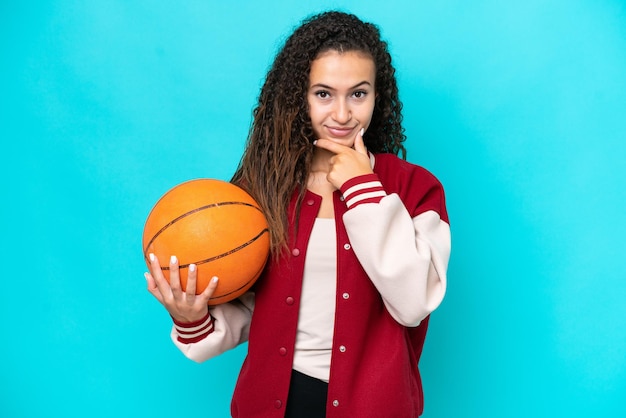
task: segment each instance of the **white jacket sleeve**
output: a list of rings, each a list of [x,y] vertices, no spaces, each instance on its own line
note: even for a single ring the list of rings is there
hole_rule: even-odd
[[[409,213],[397,194],[386,195],[379,182],[373,188],[371,182],[362,194],[356,190],[344,192],[344,196],[349,208],[343,218],[350,241],[356,255],[364,269],[379,292],[387,309],[394,319],[404,326],[417,326],[426,317],[439,306],[445,294],[446,288],[446,274],[451,248],[451,238],[449,224],[443,220],[435,210],[428,210],[413,217]],[[373,198],[374,189],[378,189],[379,198]],[[364,197],[360,202],[359,193]]]
[[[205,361],[239,345],[248,339],[251,318],[254,307],[254,292],[247,292],[236,300],[210,308],[208,316],[202,320],[192,324],[183,324],[175,321],[171,333],[172,340],[185,356],[197,362]]]

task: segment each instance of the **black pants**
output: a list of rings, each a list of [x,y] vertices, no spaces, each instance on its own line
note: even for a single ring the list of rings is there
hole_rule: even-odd
[[[327,383],[318,379],[314,378],[293,370],[292,373],[290,386],[286,409],[285,418],[325,418],[328,387]]]

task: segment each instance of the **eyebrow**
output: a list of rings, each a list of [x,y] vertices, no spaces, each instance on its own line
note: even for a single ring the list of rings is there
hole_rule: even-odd
[[[370,87],[373,85],[371,83],[365,80],[364,80],[349,88],[347,89],[350,90],[355,89],[361,87],[365,85],[366,85]],[[310,86],[310,88],[322,88],[330,90],[334,90],[336,89],[332,87],[322,83],[317,83],[315,84]]]

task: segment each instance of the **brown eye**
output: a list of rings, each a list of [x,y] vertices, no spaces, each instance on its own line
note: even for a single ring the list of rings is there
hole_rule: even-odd
[[[331,95],[326,91],[322,90],[315,93],[319,98],[324,99],[328,98]]]

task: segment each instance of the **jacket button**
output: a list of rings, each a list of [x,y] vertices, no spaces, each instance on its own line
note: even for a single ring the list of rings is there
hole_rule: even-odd
[[[342,294],[343,299],[347,299],[345,300],[349,299],[350,296],[349,293],[346,292]]]
[[[344,201],[345,199],[346,198],[342,195],[342,197],[341,195],[339,199],[341,200],[339,201]]]
[[[339,347],[339,351],[343,353],[346,351],[346,347],[343,345],[342,345]]]
[[[332,404],[333,404],[334,407],[338,407],[339,405],[339,401],[337,400],[333,400]]]
[[[314,200],[310,199],[309,200],[308,199],[306,203],[308,206],[312,206],[314,204]]]
[[[346,245],[345,243],[343,247],[345,250],[349,250],[351,248],[350,244],[346,243]]]
[[[274,405],[276,409],[280,409],[282,406],[282,401],[280,400],[275,400]]]
[[[299,256],[300,252],[300,250],[296,248],[292,250],[292,255],[295,256]]]
[[[287,349],[285,347],[281,347],[279,350],[279,354],[282,356],[285,356],[287,353]]]
[[[286,301],[285,299],[287,305],[293,305],[294,301],[294,298],[290,296],[286,298]]]

